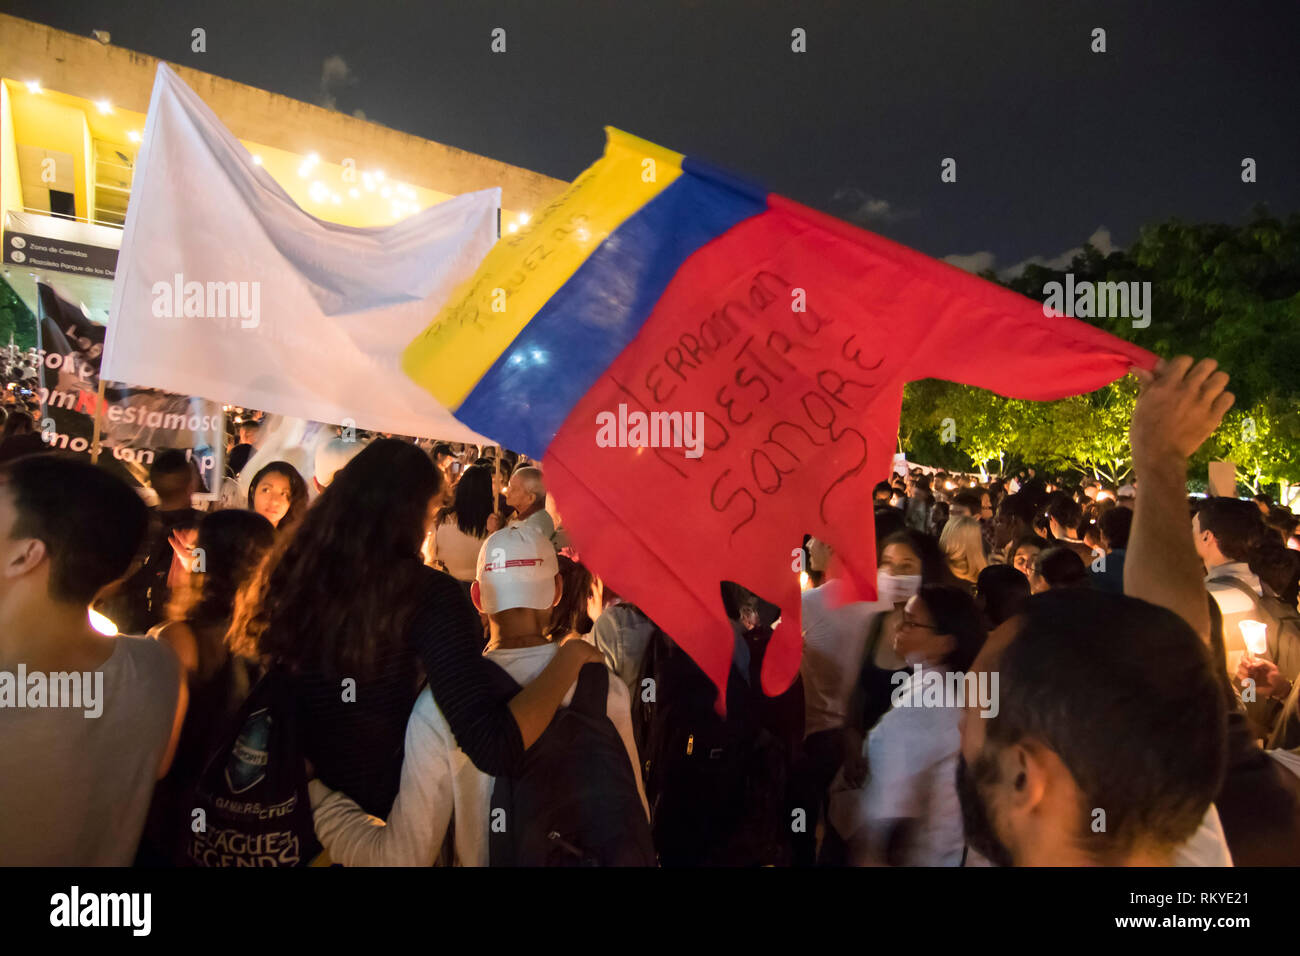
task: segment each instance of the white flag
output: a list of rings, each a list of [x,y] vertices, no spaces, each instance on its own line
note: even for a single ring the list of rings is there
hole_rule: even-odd
[[[450,412],[400,371],[400,354],[496,242],[500,189],[491,189],[459,196],[384,228],[356,228],[322,221],[299,208],[189,87],[165,64],[158,65],[118,262],[103,362],[104,377],[306,419],[386,432],[479,443],[488,441],[455,421]]]

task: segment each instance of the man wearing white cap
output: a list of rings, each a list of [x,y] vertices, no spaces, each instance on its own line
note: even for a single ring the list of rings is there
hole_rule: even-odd
[[[368,815],[345,794],[330,791],[316,779],[310,782],[316,832],[333,861],[349,866],[384,865],[430,866],[436,862],[453,820],[455,862],[468,866],[487,866],[494,778],[479,771],[462,752],[428,688],[419,695],[408,724],[400,790],[386,823]],[[521,686],[537,677],[560,649],[544,637],[563,587],[554,547],[531,527],[513,525],[488,536],[481,550],[471,596],[476,606],[490,617],[490,637],[484,654]],[[606,711],[627,751],[644,811],[648,812],[631,723],[629,690],[621,680],[609,679]],[[574,642],[591,648],[593,661],[602,659],[594,647],[574,638]],[[563,703],[569,706],[575,689],[571,687]]]
[[[319,494],[332,482],[334,475],[356,456],[365,446],[365,442],[339,437],[318,444],[314,456],[314,471],[313,480],[315,493]]]

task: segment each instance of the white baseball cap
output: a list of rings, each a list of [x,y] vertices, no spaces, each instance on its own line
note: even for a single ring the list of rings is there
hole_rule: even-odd
[[[317,446],[314,458],[314,478],[319,488],[323,489],[331,483],[336,473],[346,465],[365,447],[365,443],[356,440],[348,441],[339,436]]]
[[[488,537],[480,550],[476,566],[476,580],[479,591],[479,601],[484,613],[492,614],[515,608],[550,609],[555,603],[555,577],[558,572],[558,562],[553,545],[530,525],[516,525],[499,530]]]

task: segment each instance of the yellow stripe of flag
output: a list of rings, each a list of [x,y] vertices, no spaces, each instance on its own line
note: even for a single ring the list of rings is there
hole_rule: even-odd
[[[681,173],[682,155],[607,126],[607,143],[603,157],[587,170],[559,198],[517,232],[499,240],[474,274],[441,310],[430,326],[405,349],[402,360],[403,371],[447,407],[455,409],[527,324],[609,235],[671,184]]]

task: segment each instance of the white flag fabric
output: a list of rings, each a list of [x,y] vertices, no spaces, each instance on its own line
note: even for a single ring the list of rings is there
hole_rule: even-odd
[[[385,228],[356,228],[322,221],[299,208],[199,98],[166,64],[158,65],[118,262],[103,362],[104,377],[301,418],[393,433],[481,443],[489,441],[459,423],[445,407],[401,372],[399,357],[496,241],[501,190],[491,189],[456,197]]]

